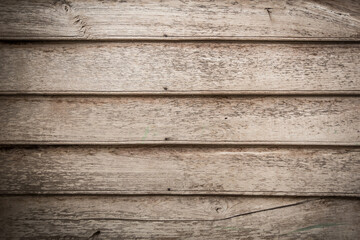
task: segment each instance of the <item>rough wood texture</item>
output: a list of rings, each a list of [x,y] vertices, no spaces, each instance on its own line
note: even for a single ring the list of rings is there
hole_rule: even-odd
[[[356,0],[178,0],[122,0],[117,1],[89,0],[2,0],[0,5],[0,145],[0,214],[1,238],[10,239],[278,239],[357,239],[360,235],[360,97],[360,29],[360,1]],[[24,42],[22,40],[57,40]]]
[[[114,1],[78,0],[63,0],[59,1],[43,0],[2,0],[0,4],[0,39],[147,39],[238,39],[313,40],[360,40],[360,3],[356,0],[333,0],[315,1],[309,0],[249,1],[226,1],[220,0],[190,1],[179,1],[173,0],[165,1],[155,0],[151,1],[143,0]]]
[[[10,44],[4,43],[0,45],[0,59],[4,59],[0,65],[0,93],[6,93],[77,94],[81,93],[100,94],[284,94],[335,94],[360,93],[360,44],[287,44],[215,43],[171,43],[167,42],[157,43],[136,42],[108,43],[72,43],[56,43]]]
[[[142,143],[182,143],[191,144],[195,143],[216,144],[285,144],[354,145],[360,145],[360,118],[359,114],[360,98],[352,97],[205,97],[196,98],[188,97],[173,98],[169,97],[57,97],[23,97],[13,96],[0,98],[0,122],[2,126],[0,130],[0,142],[5,144],[22,143],[99,143],[133,144]]]
[[[327,148],[207,148],[170,147],[132,148],[109,147],[70,147],[12,148],[0,148],[0,175],[2,179],[0,186],[0,193],[5,194],[43,193],[90,194],[197,194],[233,194],[266,195],[333,196],[360,196],[360,149],[350,148],[335,149]]]
[[[325,199],[257,198],[221,197],[131,197],[0,197],[0,204],[1,208],[0,215],[2,230],[2,237],[8,238],[37,239],[163,239],[273,239],[356,239],[360,233],[360,201],[356,199]]]
[[[220,196],[132,196],[105,196],[0,196],[1,216],[14,220],[26,219],[31,220],[61,219],[76,220],[87,219],[91,218],[96,219],[142,220],[147,221],[158,220],[167,221],[171,220],[198,221],[214,221],[229,218],[236,215],[241,215],[294,204],[316,199],[318,198],[282,197],[252,197]]]

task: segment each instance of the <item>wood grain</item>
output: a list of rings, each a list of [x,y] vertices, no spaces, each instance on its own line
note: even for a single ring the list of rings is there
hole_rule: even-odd
[[[64,43],[0,44],[0,77],[0,93],[5,94],[31,93],[46,94],[138,94],[142,95],[161,94],[165,95],[174,94],[317,94],[360,94],[360,44],[289,44],[217,43],[130,42],[82,43]]]
[[[359,145],[360,135],[360,118],[359,114],[360,98],[352,97],[196,97],[120,97],[25,97],[14,96],[8,97],[2,96],[0,100],[0,143],[7,144],[89,144],[144,144],[148,143],[169,144],[202,144],[284,144],[307,145],[311,144],[322,145]]]
[[[84,147],[68,146],[64,147],[50,147],[32,148],[20,147],[0,148],[1,177],[0,194],[60,194],[211,194],[271,195],[326,196],[360,196],[360,150],[356,148],[238,148],[229,147],[225,148],[162,147]]]
[[[235,39],[268,40],[359,40],[360,34],[360,5],[358,0],[327,0],[323,1],[303,0],[294,1],[290,0],[268,1],[257,0],[253,1],[248,0],[244,1],[232,0],[233,1],[214,0],[195,1],[189,0],[181,1],[171,0],[167,1],[153,0],[106,1],[86,0],[64,0],[60,1],[42,0],[29,1],[25,0],[3,0],[0,4],[0,39],[7,39]]]
[[[358,199],[339,199],[253,198],[231,197],[148,197],[59,197],[50,196],[46,197],[0,197],[0,221],[3,229],[2,236],[6,238],[39,239],[164,239],[197,239],[201,238],[212,239],[319,239],[356,239],[360,232],[360,203]]]

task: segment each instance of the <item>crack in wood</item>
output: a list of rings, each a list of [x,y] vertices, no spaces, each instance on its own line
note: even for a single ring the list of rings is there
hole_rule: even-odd
[[[97,231],[91,235],[88,239],[89,240],[94,239],[98,239],[96,238],[100,235],[101,231],[99,230]]]
[[[272,211],[285,208],[292,207],[304,204],[311,202],[320,201],[324,199],[322,198],[318,198],[314,199],[301,201],[295,203],[269,208],[253,211],[239,214],[223,218],[215,219],[143,219],[135,218],[131,219],[127,218],[82,218],[74,219],[60,218],[56,218],[52,219],[52,218],[35,219],[27,218],[23,220],[34,221],[55,221],[53,220],[60,221],[122,221],[145,222],[216,222],[229,220],[231,219],[240,217],[259,213],[263,212]],[[98,231],[99,233],[100,235],[100,231]]]
[[[271,12],[272,14],[271,9],[273,8],[265,8],[265,9],[267,12],[269,16],[270,20],[271,21],[272,21]]]

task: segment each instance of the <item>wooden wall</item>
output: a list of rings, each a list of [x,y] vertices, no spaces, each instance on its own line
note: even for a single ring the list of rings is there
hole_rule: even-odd
[[[248,0],[137,0],[115,1],[80,0],[2,0],[0,4],[0,212],[1,238],[8,239],[357,239],[360,235],[360,3],[356,0],[280,0],[276,1]]]

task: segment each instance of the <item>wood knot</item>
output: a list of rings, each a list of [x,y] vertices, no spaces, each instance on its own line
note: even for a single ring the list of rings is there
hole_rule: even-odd
[[[68,5],[64,5],[64,7],[63,7],[66,12],[70,12],[68,11],[70,10]]]

